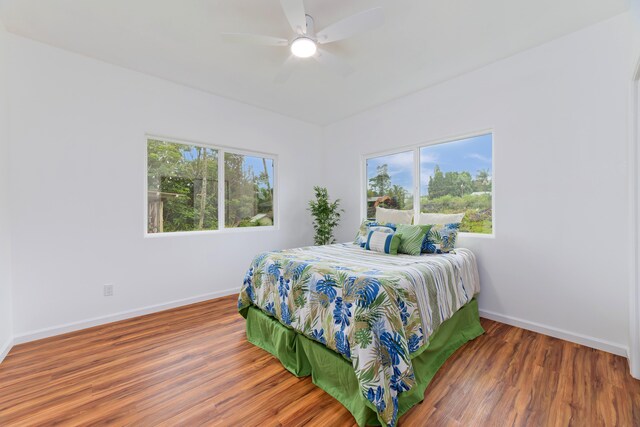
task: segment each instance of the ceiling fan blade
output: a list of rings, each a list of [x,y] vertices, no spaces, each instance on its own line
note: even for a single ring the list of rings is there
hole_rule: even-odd
[[[291,54],[283,64],[280,70],[276,76],[274,80],[275,83],[282,84],[286,82],[289,79],[297,64],[297,59]]]
[[[316,61],[330,69],[335,73],[343,77],[346,77],[354,71],[352,67],[348,63],[323,49],[318,49],[317,55],[312,56]]]
[[[275,37],[262,35],[239,33],[222,33],[221,35],[224,41],[236,43],[252,44],[256,45],[279,46],[288,46],[288,40],[286,39]]]
[[[345,39],[350,37],[358,33],[366,31],[384,24],[384,13],[382,8],[378,7],[361,12],[351,16],[329,26],[317,33],[317,39],[319,44],[329,43]]]
[[[306,14],[304,6],[303,0],[280,0],[281,5],[288,21],[295,32],[300,35],[305,34],[307,30],[306,25]]]

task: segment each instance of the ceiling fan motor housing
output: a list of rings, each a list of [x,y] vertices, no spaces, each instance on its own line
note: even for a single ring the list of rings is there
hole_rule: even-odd
[[[315,40],[315,29],[313,17],[307,14],[305,15],[306,21],[306,30],[304,33],[306,36]]]

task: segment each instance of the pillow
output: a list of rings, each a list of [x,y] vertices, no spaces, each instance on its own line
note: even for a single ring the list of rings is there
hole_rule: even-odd
[[[395,233],[388,233],[377,231],[370,231],[365,245],[365,249],[387,254],[397,255],[398,248],[400,241],[400,237]]]
[[[381,224],[375,221],[365,220],[361,225],[359,230],[356,236],[354,243],[364,247],[370,230],[380,231],[388,233],[393,233],[396,229],[396,225],[391,223]]]
[[[461,223],[465,213],[452,214],[430,213],[420,213],[416,220],[416,224],[422,224],[441,225],[450,224]]]
[[[413,210],[403,210],[387,209],[380,207],[376,207],[376,221],[379,223],[409,224],[411,224],[413,215]]]
[[[449,224],[443,224],[433,225],[428,233],[422,248],[422,251],[428,253],[438,253],[438,254],[451,252],[454,248],[460,224],[458,223],[451,223]]]
[[[410,225],[398,224],[396,233],[400,238],[400,242],[398,250],[399,253],[404,253],[409,255],[420,256],[423,243],[432,226],[430,225]]]

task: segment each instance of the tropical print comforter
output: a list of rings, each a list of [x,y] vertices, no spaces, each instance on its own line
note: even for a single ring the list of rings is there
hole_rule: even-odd
[[[455,253],[417,256],[401,255],[387,255],[365,250],[356,245],[349,243],[263,253],[255,257],[244,279],[238,302],[239,311],[254,305],[293,329],[341,354],[352,363],[363,394],[377,410],[380,420],[391,427],[396,424],[398,412],[398,395],[412,388],[415,383],[411,357],[418,354],[441,323],[448,319],[479,292],[479,279],[475,256],[470,250],[456,248]]]

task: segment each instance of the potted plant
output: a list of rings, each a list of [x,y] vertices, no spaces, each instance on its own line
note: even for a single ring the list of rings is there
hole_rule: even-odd
[[[309,210],[313,218],[313,225],[315,232],[314,241],[315,245],[325,245],[335,243],[333,233],[333,229],[338,225],[342,211],[339,207],[340,199],[330,202],[327,188],[316,186],[314,187],[315,195],[315,200],[309,201]]]

